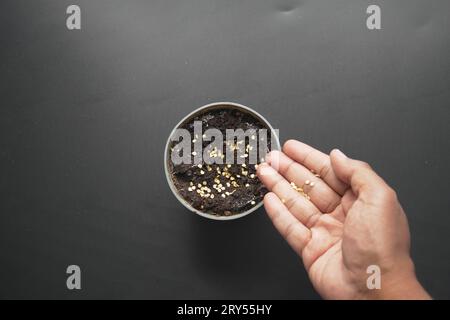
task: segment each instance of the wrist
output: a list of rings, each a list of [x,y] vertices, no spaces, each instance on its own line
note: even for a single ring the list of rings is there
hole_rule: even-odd
[[[368,290],[367,294],[364,298],[368,299],[387,300],[426,300],[431,299],[431,297],[422,286],[415,275],[413,262],[409,259],[403,266],[407,266],[396,271],[392,270],[381,275],[381,288],[379,289]]]

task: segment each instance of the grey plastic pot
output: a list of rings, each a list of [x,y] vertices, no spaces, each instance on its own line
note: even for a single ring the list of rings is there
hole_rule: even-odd
[[[250,114],[259,120],[269,128],[271,132],[272,146],[272,150],[281,150],[279,139],[270,123],[260,114],[254,110],[246,106],[237,103],[229,102],[215,102],[203,106],[190,113],[181,120],[174,128],[169,136],[165,147],[164,156],[164,168],[167,181],[171,190],[180,203],[186,207],[189,210],[203,217],[214,220],[232,220],[241,218],[253,212],[263,205],[261,201],[250,209],[241,213],[228,216],[218,216],[200,211],[189,204],[179,193],[173,182],[169,169],[170,153],[170,149],[171,138],[174,134],[176,129],[180,128],[184,124],[199,114],[208,111],[220,108],[227,108],[240,110],[242,112]]]

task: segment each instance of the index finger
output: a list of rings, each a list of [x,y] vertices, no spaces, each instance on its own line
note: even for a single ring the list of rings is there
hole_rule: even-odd
[[[264,196],[264,204],[266,211],[274,226],[285,239],[297,254],[301,256],[303,249],[307,244],[311,237],[311,231],[292,215],[275,193],[269,192]]]

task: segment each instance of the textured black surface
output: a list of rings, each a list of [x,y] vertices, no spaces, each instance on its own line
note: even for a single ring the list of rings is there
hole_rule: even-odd
[[[272,227],[263,210],[236,222],[211,222],[188,213],[172,196],[163,173],[163,148],[171,129],[182,117],[195,108],[212,101],[234,101],[253,107],[280,129],[282,141],[294,136],[325,151],[337,146],[350,155],[368,161],[397,190],[411,224],[412,252],[420,279],[435,298],[450,298],[450,202],[449,198],[450,2],[446,0],[359,1],[229,0],[151,1],[76,0],[82,10],[82,31],[67,31],[65,9],[73,1],[0,1],[0,253],[0,298],[317,298],[298,259]],[[70,292],[65,288],[65,267],[77,263],[82,269],[82,291]],[[367,5],[378,4],[382,7],[382,31],[368,31],[365,25]]]

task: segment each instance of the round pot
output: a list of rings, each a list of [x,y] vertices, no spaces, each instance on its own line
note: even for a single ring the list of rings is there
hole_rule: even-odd
[[[236,109],[244,113],[250,114],[266,126],[271,131],[272,150],[281,150],[279,139],[270,123],[261,115],[254,110],[246,106],[237,103],[229,102],[215,102],[203,106],[193,111],[183,118],[174,128],[169,136],[165,147],[164,156],[164,168],[167,181],[171,190],[180,203],[184,205],[189,210],[203,217],[214,220],[232,220],[244,217],[261,207],[263,203],[261,201],[248,210],[240,213],[227,216],[218,216],[203,212],[195,208],[182,197],[179,193],[173,182],[169,169],[171,137],[174,135],[176,129],[177,129],[198,115],[211,110],[227,108]]]

